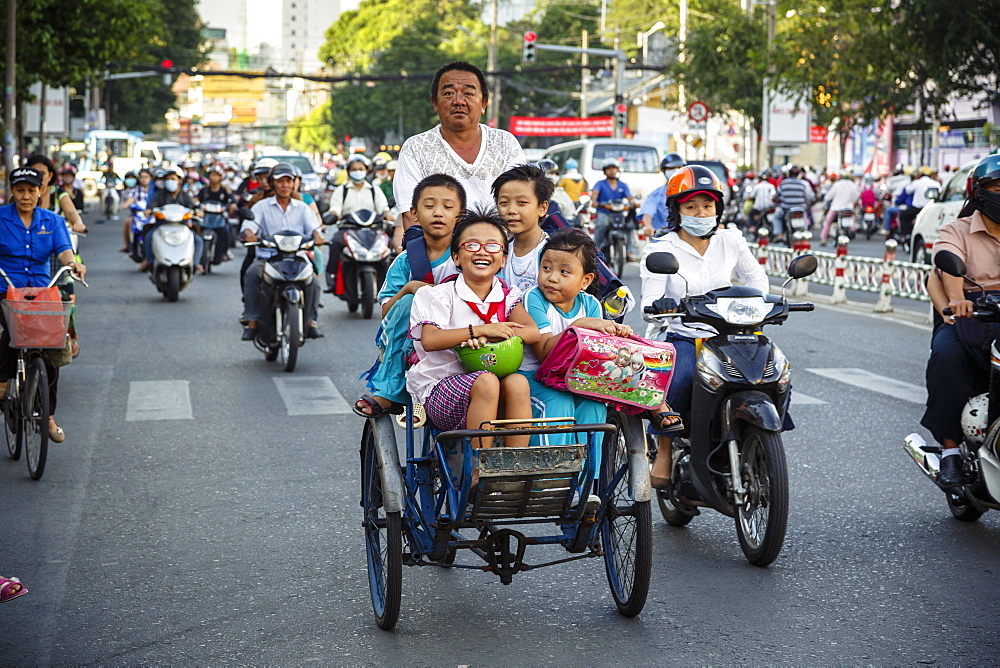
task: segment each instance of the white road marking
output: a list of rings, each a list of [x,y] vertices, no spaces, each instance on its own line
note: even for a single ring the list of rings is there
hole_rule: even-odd
[[[127,406],[126,421],[178,420],[185,419],[193,419],[188,380],[160,380],[158,381],[131,381]]]
[[[812,368],[808,371],[824,377],[868,390],[880,393],[922,405],[926,403],[927,396],[926,388],[869,372],[865,370],[856,368]]]
[[[289,416],[345,414],[352,412],[351,406],[339,392],[328,377],[322,376],[289,376],[287,377],[274,377],[273,379],[284,402]]]
[[[804,394],[793,389],[791,396],[791,406],[808,405],[824,405],[829,402]]]

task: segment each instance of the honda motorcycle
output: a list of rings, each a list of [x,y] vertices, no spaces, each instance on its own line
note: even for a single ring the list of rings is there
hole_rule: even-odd
[[[195,253],[194,232],[187,223],[199,221],[192,210],[179,204],[171,203],[153,210],[155,226],[148,235],[153,254],[153,259],[148,268],[150,280],[169,302],[177,302],[180,293],[192,282],[195,272]]]
[[[378,286],[383,283],[392,259],[391,244],[381,214],[366,210],[358,210],[345,215],[339,220],[337,233],[343,239],[343,251],[339,259],[339,267],[329,267],[329,271],[336,271],[336,282],[333,288],[335,294],[348,304],[349,311],[354,313],[360,306],[363,318],[371,319],[377,298]],[[324,221],[328,225],[333,223]]]

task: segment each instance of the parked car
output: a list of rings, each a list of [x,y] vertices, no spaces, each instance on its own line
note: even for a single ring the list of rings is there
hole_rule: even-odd
[[[938,193],[929,192],[930,200],[917,216],[911,235],[911,262],[931,264],[931,249],[943,225],[956,219],[967,198],[967,187],[969,176],[980,160],[974,160],[964,164],[946,183]]]
[[[576,159],[579,165],[579,170],[587,181],[588,187],[592,188],[596,182],[605,178],[601,166],[602,162],[609,157],[617,158],[620,163],[620,179],[628,185],[633,195],[642,198],[664,183],[664,179],[659,170],[659,163],[662,153],[661,149],[655,143],[625,139],[602,138],[571,141],[548,147],[544,157],[553,160],[563,172],[566,161],[571,158]]]

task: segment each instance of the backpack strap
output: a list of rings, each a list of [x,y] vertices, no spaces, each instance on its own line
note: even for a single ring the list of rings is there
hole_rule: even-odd
[[[434,280],[431,266],[422,229],[419,225],[413,225],[404,232],[403,245],[406,251],[411,270],[411,280],[419,280],[433,285]]]

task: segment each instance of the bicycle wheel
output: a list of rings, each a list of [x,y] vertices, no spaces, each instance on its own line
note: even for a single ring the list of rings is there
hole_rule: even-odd
[[[650,501],[636,502],[632,499],[629,463],[629,448],[636,443],[645,450],[642,422],[637,417],[609,411],[608,422],[619,428],[615,435],[605,435],[600,476],[600,489],[605,491],[607,508],[600,528],[607,578],[619,613],[630,617],[639,614],[644,606],[649,590],[651,567],[652,524]]]
[[[43,359],[37,355],[32,358],[28,367],[24,393],[24,403],[20,423],[22,428],[24,449],[30,477],[35,480],[39,480],[43,474],[46,462],[49,434],[48,430],[49,412],[49,397],[48,376]]]
[[[12,390],[10,397],[2,400],[2,412],[4,423],[4,429],[8,451],[10,458],[16,461],[20,458],[23,440],[19,424],[19,415],[18,400]],[[13,384],[16,380],[12,378],[8,382]]]
[[[398,620],[401,600],[402,560],[402,535],[400,512],[386,513],[382,505],[382,466],[375,449],[375,439],[370,421],[366,421],[362,444],[363,469],[362,474],[362,504],[363,508],[369,583],[372,605],[377,625],[384,630],[391,630]]]

